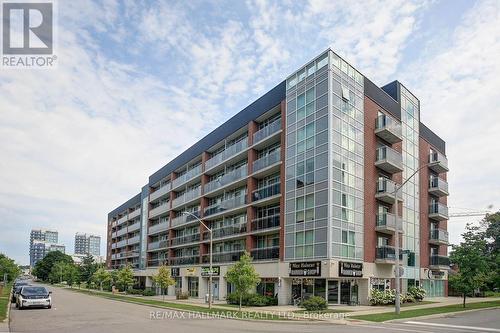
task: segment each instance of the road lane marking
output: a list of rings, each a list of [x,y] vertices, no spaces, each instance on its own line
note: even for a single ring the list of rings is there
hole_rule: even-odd
[[[430,331],[424,330],[426,331],[420,330],[410,329],[396,328],[390,327],[391,330],[403,331],[405,332],[424,333],[434,333],[437,331]],[[379,329],[383,329],[387,330],[389,328],[385,326],[376,326],[366,325],[362,324],[364,325],[359,325],[359,327],[374,328]]]
[[[446,324],[432,323],[413,321],[408,321],[404,323],[416,325],[430,326],[446,328],[451,328],[462,329],[478,331],[489,332],[500,332],[500,329],[490,328],[485,328],[469,326],[452,325]]]
[[[400,326],[405,327],[412,327],[414,330],[415,326],[416,325],[401,323],[390,323],[390,325]],[[464,332],[464,329],[452,328],[447,328],[446,327],[447,331],[454,332]],[[391,327],[392,329],[392,326]]]

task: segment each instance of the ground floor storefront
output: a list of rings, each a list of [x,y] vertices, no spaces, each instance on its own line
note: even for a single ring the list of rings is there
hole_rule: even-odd
[[[320,296],[326,299],[330,305],[368,305],[372,289],[385,290],[394,289],[394,265],[330,260],[320,261],[288,262],[269,262],[255,263],[255,269],[261,277],[261,281],[254,292],[277,299],[279,305],[295,304],[312,296]],[[206,299],[209,292],[209,266],[171,267],[171,275],[175,280],[175,286],[170,287],[164,293],[173,296],[180,294],[193,298]],[[447,296],[447,271],[432,271],[416,268],[403,275],[401,286],[403,294],[412,286],[420,286],[427,291],[427,297]],[[226,281],[225,276],[229,265],[220,264],[212,267],[212,295],[215,300],[225,300],[227,296],[234,291],[234,286]],[[155,287],[151,276],[156,273],[156,269],[150,269],[135,272],[144,287]]]

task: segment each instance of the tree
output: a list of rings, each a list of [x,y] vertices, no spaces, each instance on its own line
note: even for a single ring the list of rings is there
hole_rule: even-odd
[[[98,270],[101,265],[97,264],[94,259],[92,255],[88,255],[83,258],[82,263],[80,266],[80,270],[81,280],[86,283],[90,284],[93,278],[94,273]]]
[[[170,272],[169,268],[165,265],[163,265],[159,267],[159,269],[158,274],[152,276],[153,281],[160,287],[162,294],[163,302],[165,299],[164,290],[168,288],[170,286],[175,285],[175,280],[170,276]]]
[[[116,282],[118,286],[122,291],[126,291],[132,287],[134,285],[135,281],[133,273],[133,271],[130,265],[128,265],[123,267],[119,270],[117,274],[117,278]]]
[[[52,269],[56,262],[73,263],[71,256],[65,254],[59,251],[52,251],[47,254],[44,258],[37,262],[33,271],[33,275],[34,275],[39,279],[43,281],[49,281],[49,274],[51,273]]]
[[[63,261],[59,261],[54,263],[50,272],[47,280],[52,284],[57,283],[61,283],[66,280],[67,263]]]
[[[13,280],[19,275],[21,271],[18,265],[15,264],[14,260],[1,253],[0,254],[0,281],[4,281],[3,280],[5,273],[8,281],[12,281]]]
[[[81,279],[80,272],[79,268],[77,267],[73,264],[63,264],[65,265],[64,270],[65,270],[64,275],[66,281],[69,286],[71,287],[75,284],[80,284]]]
[[[490,290],[496,290],[500,289],[500,211],[492,214],[487,214],[481,222],[481,225],[484,230],[484,239],[487,241],[485,255],[486,255],[489,267],[489,272],[487,286]]]
[[[484,250],[486,247],[486,242],[480,232],[478,227],[467,224],[466,230],[462,235],[464,241],[457,245],[452,245],[452,251],[450,255],[450,261],[458,266],[458,272],[450,276],[449,281],[451,287],[456,290],[462,293],[463,297],[463,306],[465,309],[466,300],[466,296],[481,287],[485,284],[488,271],[488,265],[487,260],[484,254]]]
[[[99,286],[101,292],[103,289],[103,284],[112,281],[112,276],[110,272],[101,267],[93,274],[93,279]]]
[[[233,284],[235,287],[235,293],[239,298],[239,310],[241,311],[242,302],[243,296],[249,293],[249,291],[254,289],[260,281],[260,277],[256,271],[252,263],[252,258],[247,251],[241,256],[239,261],[229,268],[225,276],[228,282]]]

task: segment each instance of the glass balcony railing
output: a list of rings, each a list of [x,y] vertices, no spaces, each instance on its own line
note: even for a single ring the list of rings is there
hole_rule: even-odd
[[[117,242],[116,245],[117,248],[121,247],[126,246],[127,242],[127,240],[125,239],[122,240]]]
[[[259,218],[252,220],[252,230],[261,230],[265,229],[276,228],[280,226],[280,214],[275,214],[277,215],[273,215]]]
[[[242,234],[246,233],[247,229],[246,223],[239,223],[241,224],[237,224],[221,227],[222,228],[213,229],[213,239],[231,236],[234,235]],[[203,240],[209,240],[210,238],[210,232],[206,231],[203,234]]]
[[[169,229],[169,222],[162,222],[149,227],[148,232],[148,234],[152,234],[161,232],[166,231]]]
[[[279,181],[278,183],[272,184],[265,187],[260,188],[252,192],[252,201],[256,201],[260,200],[280,194],[281,183]]]
[[[246,195],[235,197],[220,202],[218,203],[205,208],[205,214],[203,215],[207,216],[220,213],[229,210],[242,206],[246,204]]]
[[[450,261],[449,257],[441,255],[431,255],[429,265],[432,266],[439,266],[443,267],[444,266],[449,267],[450,265]]]
[[[134,231],[139,230],[141,226],[140,222],[138,222],[128,226],[128,232],[130,232]]]
[[[386,141],[390,143],[394,143],[402,141],[402,129],[401,124],[392,118],[388,116],[384,115],[379,115],[376,119],[376,126],[375,131],[376,135],[380,137]]]
[[[164,214],[169,211],[170,207],[170,202],[166,202],[162,204],[161,205],[157,206],[149,211],[149,218],[152,218],[161,214]]]
[[[446,195],[448,192],[448,183],[443,179],[435,176],[431,176],[429,182],[429,191],[435,193],[439,195]]]
[[[281,149],[277,149],[272,152],[258,159],[253,162],[253,172],[255,172],[261,170],[279,162],[281,159]]]
[[[171,246],[175,246],[185,244],[196,242],[198,242],[200,239],[200,234],[198,233],[194,234],[193,234],[176,237],[171,239]]]
[[[205,169],[207,170],[221,163],[231,157],[245,150],[248,146],[248,142],[247,138],[245,138],[231,145],[226,147],[223,151],[217,154],[212,156],[210,159],[205,162]]]
[[[171,189],[170,183],[167,185],[165,185],[161,187],[155,191],[151,193],[150,192],[149,200],[150,202],[155,200],[163,196],[166,196],[170,191],[170,187]]]
[[[154,250],[159,249],[166,248],[168,244],[168,241],[166,240],[159,240],[161,241],[149,242],[147,247],[149,251],[150,250]]]
[[[128,245],[138,243],[140,240],[140,236],[138,235],[130,238],[128,238],[127,243]]]
[[[448,161],[445,155],[442,154],[438,152],[434,152],[429,155],[429,168],[433,170],[438,173],[441,173],[449,171],[448,166]]]
[[[174,179],[172,182],[172,188],[175,188],[200,175],[202,171],[202,168],[201,164],[195,167],[188,170],[188,171]]]
[[[449,235],[447,231],[442,229],[434,229],[430,230],[430,242],[433,243],[442,244],[446,244],[448,243]]]
[[[194,255],[190,256],[186,256],[169,258],[169,265],[173,266],[180,265],[187,265],[198,264],[199,262],[199,255]]]
[[[394,214],[388,213],[381,213],[376,215],[376,225],[377,231],[387,232],[394,233],[396,230],[396,217]],[[398,220],[398,227],[401,232],[402,229],[402,225],[400,217]]]
[[[210,192],[214,191],[223,187],[226,185],[241,179],[247,176],[247,165],[245,165],[226,173],[222,176],[207,183],[204,187],[204,193],[206,194]]]
[[[448,219],[448,207],[445,205],[439,202],[434,202],[429,205],[429,217],[435,219],[439,220],[443,220]]]
[[[396,257],[395,252],[395,247],[386,245],[387,246],[380,246],[376,247],[376,260],[387,261],[395,261]],[[400,250],[400,261],[402,258],[402,254]]]
[[[193,221],[197,221],[195,217],[191,215],[187,214],[182,214],[172,219],[172,227],[178,227],[178,226],[193,222]],[[190,212],[193,214],[199,218],[200,218],[200,212],[198,211],[194,212]]]
[[[279,259],[279,247],[269,247],[267,248],[256,248],[251,250],[251,256],[252,256],[254,260],[266,260]]]
[[[212,262],[215,263],[231,262],[238,261],[243,254],[245,254],[243,250],[239,251],[223,252],[217,253],[213,252]],[[202,262],[205,263],[209,263],[209,258],[210,258],[209,254],[202,256]]]
[[[255,144],[261,141],[275,133],[281,130],[281,118],[277,119],[270,123],[266,126],[254,133],[253,138],[253,143]]]
[[[154,259],[148,260],[147,265],[149,267],[158,267],[164,265],[168,263],[168,259],[164,258],[162,259]]]
[[[183,204],[201,196],[201,186],[193,190],[184,193],[180,196],[176,198],[172,201],[172,207],[177,207]]]
[[[395,150],[387,146],[382,146],[384,147],[379,147],[376,151],[376,160],[375,165],[385,171],[390,173],[394,173],[399,172],[403,170],[402,154]]]

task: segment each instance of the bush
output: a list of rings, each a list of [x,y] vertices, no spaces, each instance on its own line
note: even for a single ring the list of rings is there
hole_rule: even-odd
[[[301,302],[301,307],[305,308],[308,311],[319,311],[327,309],[327,302],[323,297],[317,296],[313,296]]]
[[[395,302],[395,290],[389,290],[381,291],[377,289],[372,289],[371,294],[371,296],[369,300],[371,305],[383,305],[394,304]]]
[[[139,289],[129,289],[128,291],[127,289],[127,294],[134,295],[141,295],[143,294],[143,290]]]
[[[187,300],[189,297],[189,293],[187,292],[177,292],[176,295],[176,299],[179,300]]]
[[[144,290],[142,294],[144,296],[155,296],[156,294],[154,290],[150,288],[148,288]]]
[[[258,307],[276,305],[278,304],[277,298],[269,296],[265,296],[258,294],[252,293],[254,294],[247,294],[242,297],[242,306],[251,306]],[[236,293],[232,293],[227,295],[226,300],[228,304],[239,305],[239,297]]]
[[[416,302],[422,301],[425,296],[426,292],[423,288],[413,286],[408,289],[408,295],[410,295]]]

